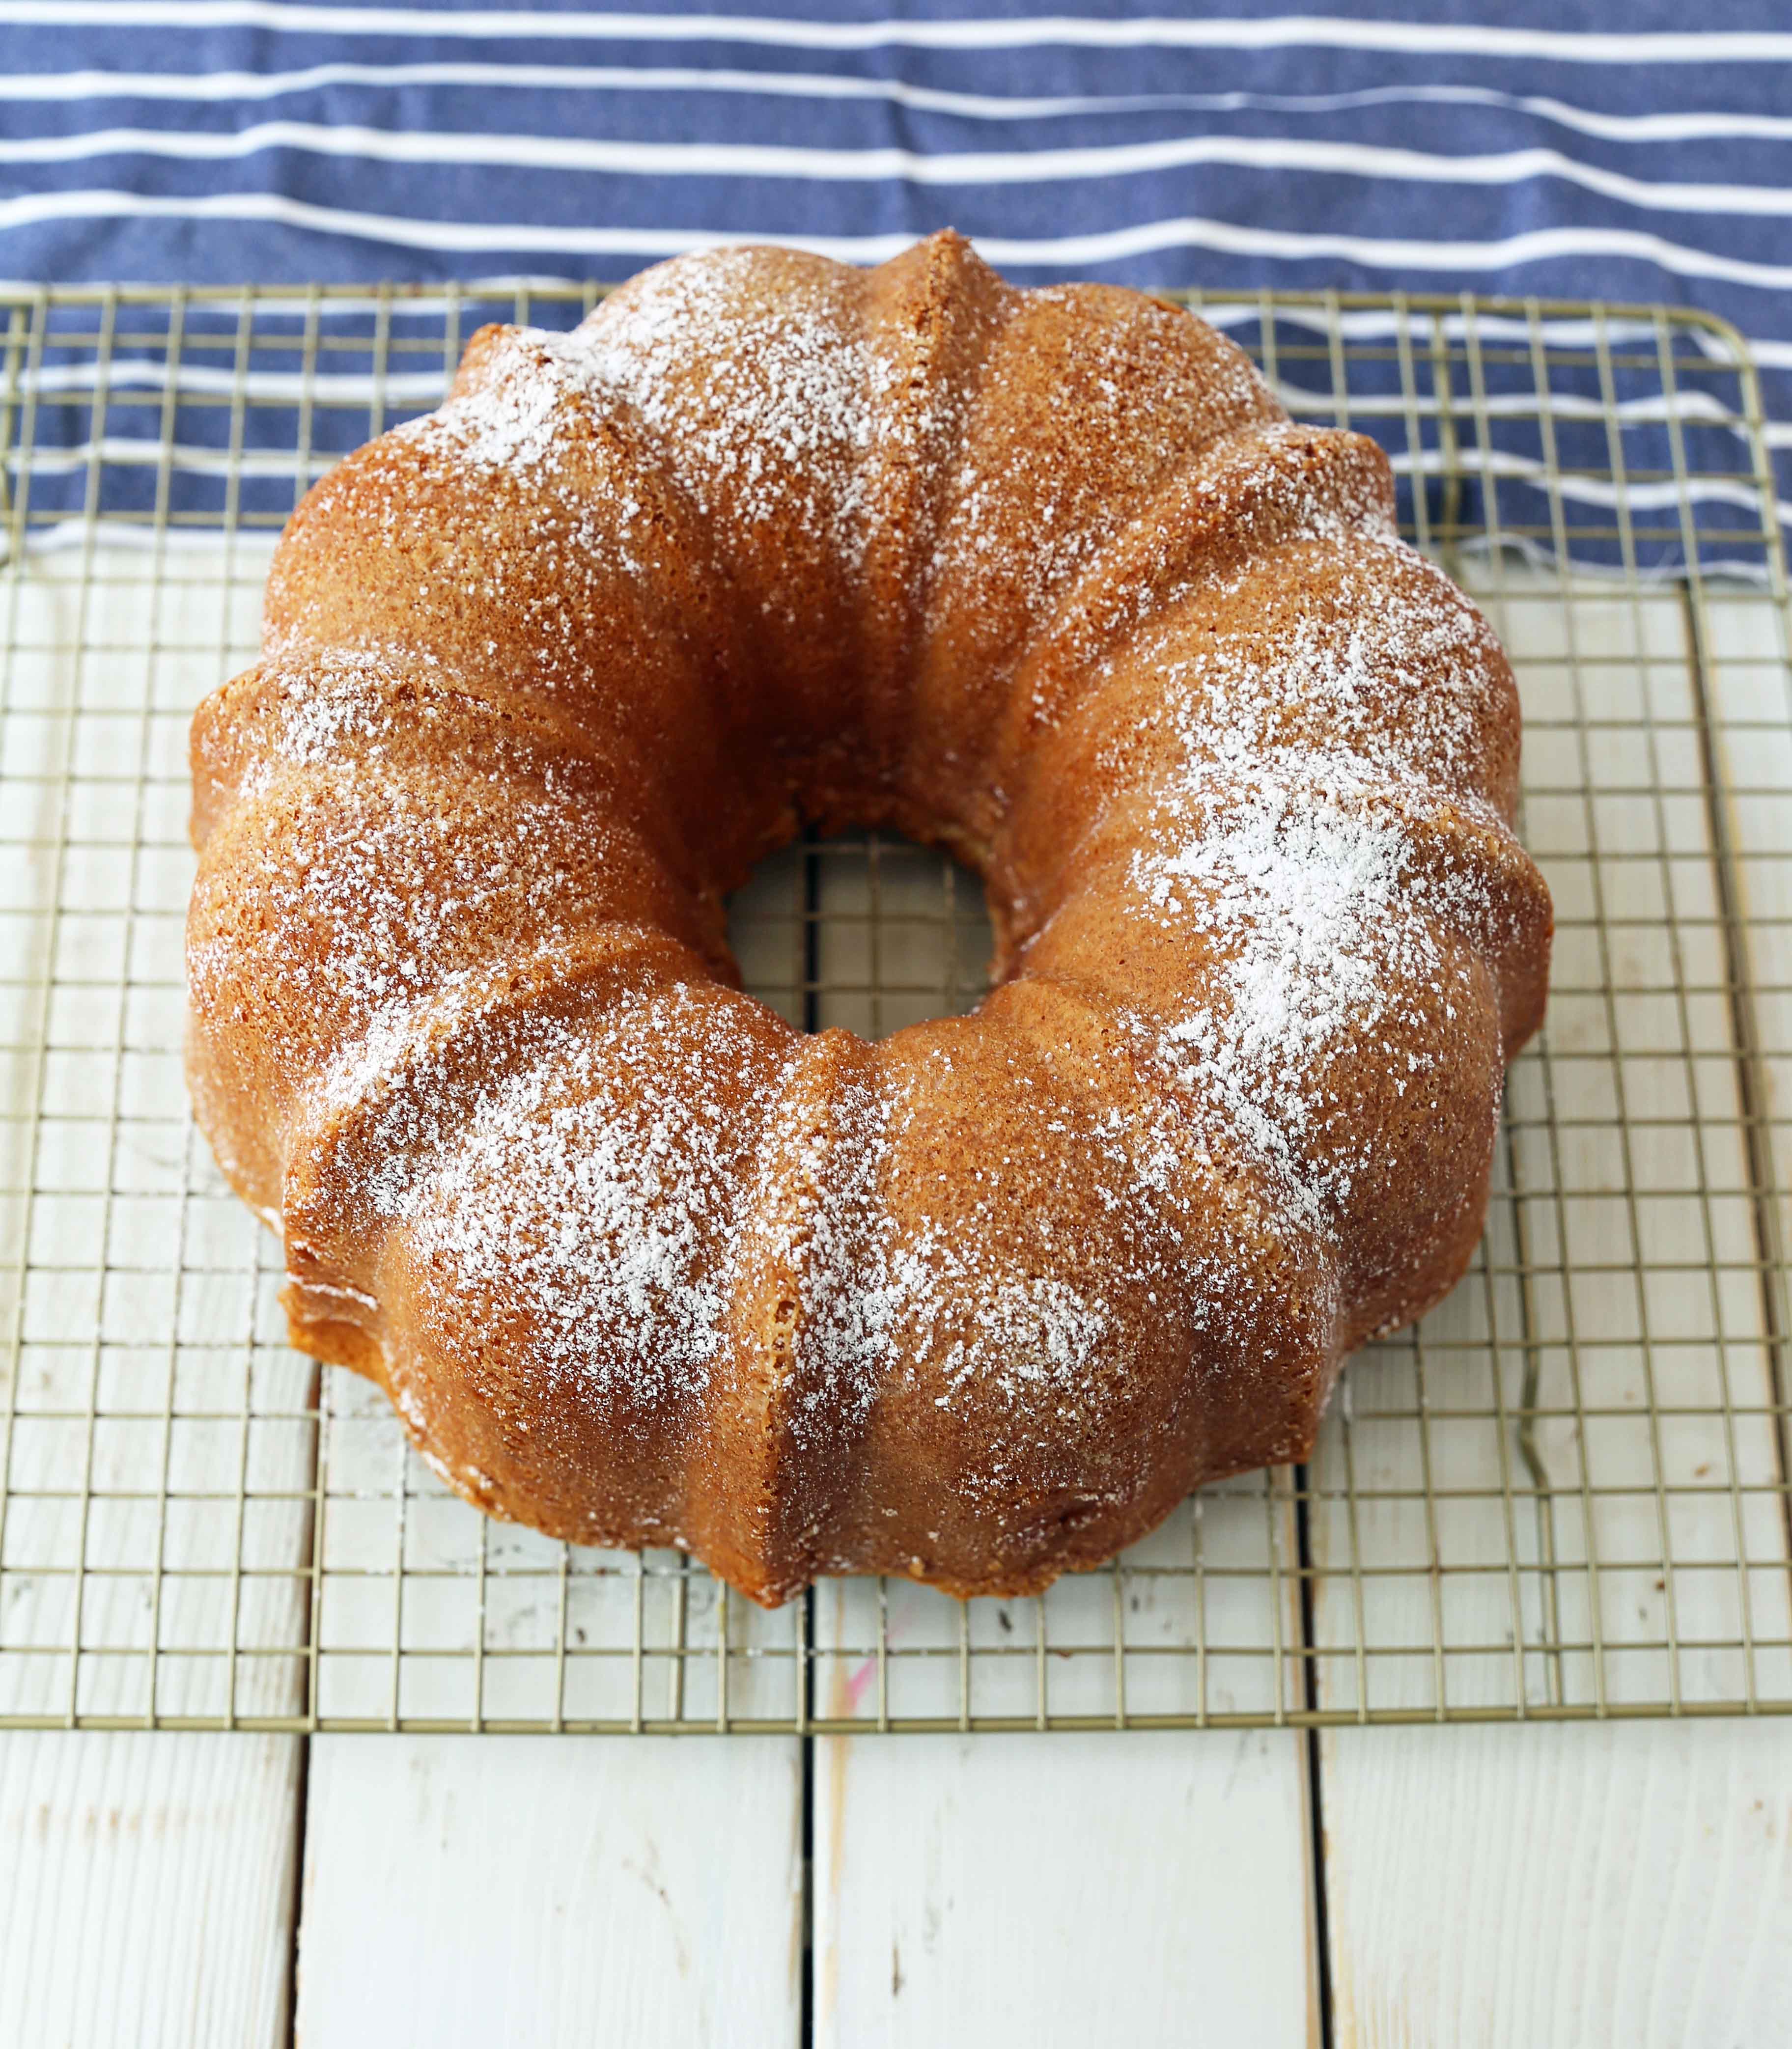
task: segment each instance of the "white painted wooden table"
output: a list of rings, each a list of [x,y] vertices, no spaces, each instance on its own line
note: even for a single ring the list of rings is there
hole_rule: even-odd
[[[306,2045],[308,2049],[466,2044],[897,2044],[1369,2045],[1370,2049],[1778,2049],[1792,2041],[1792,1720],[1064,1736],[648,1739],[0,1732],[0,2046]]]
[[[1329,1989],[1334,2043],[1482,2049],[1777,2049],[1792,2017],[1792,1752],[1782,1724],[1732,1723],[1349,1731],[1319,1739],[1323,1853],[1315,1854],[1308,1739],[1291,1732],[816,1740],[811,1759],[813,1952],[803,1953],[804,1760],[797,1740],[325,1736],[293,1737],[15,1732],[0,1736],[0,2041],[18,2045],[362,2045],[799,2043],[837,2045],[1301,2044],[1321,2042],[1320,1997]]]

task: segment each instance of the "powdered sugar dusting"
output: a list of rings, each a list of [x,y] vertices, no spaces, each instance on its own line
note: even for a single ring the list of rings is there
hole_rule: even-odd
[[[983,1262],[942,1256],[938,1239],[929,1236],[902,1255],[899,1269],[909,1276],[917,1300],[942,1301],[941,1273],[958,1282],[981,1281],[973,1336],[955,1336],[941,1362],[946,1390],[934,1400],[944,1408],[970,1382],[972,1394],[985,1398],[993,1385],[1013,1398],[1030,1388],[1049,1399],[1087,1389],[1096,1360],[1113,1351],[1112,1340],[1120,1334],[1104,1300],[1054,1275],[972,1271]]]
[[[283,974],[331,1008],[344,1030],[361,1030],[384,1005],[423,993],[462,962],[466,937],[496,922],[500,929],[553,929],[566,888],[564,870],[542,854],[566,830],[559,807],[516,791],[501,816],[489,815],[477,834],[407,777],[362,780],[354,812],[298,821],[310,862],[295,874],[283,846],[267,845],[244,853],[233,880],[237,892],[255,889],[275,919],[269,940]],[[197,1001],[212,1000],[215,977],[235,967],[237,941],[228,939],[221,952],[201,944],[189,952],[189,978]]]
[[[1297,718],[1308,735],[1388,771],[1475,789],[1498,711],[1498,651],[1484,619],[1440,573],[1396,537],[1361,529],[1329,563],[1323,599],[1280,619],[1272,641],[1233,626],[1207,636],[1198,651],[1165,665],[1166,696],[1191,748],[1234,753],[1241,738],[1273,746],[1279,728]]]
[[[389,694],[398,681],[395,667],[374,650],[331,651],[279,672],[279,698],[266,752],[251,762],[238,788],[240,797],[247,801],[263,795],[282,770],[321,767],[345,754],[377,748],[390,729]]]
[[[1442,933],[1485,934],[1494,912],[1487,877],[1471,860],[1439,865],[1419,855],[1413,827],[1439,809],[1434,793],[1416,780],[1391,783],[1347,755],[1307,750],[1196,764],[1159,799],[1130,873],[1145,910],[1163,925],[1194,939],[1213,962],[1197,1007],[1169,1019],[1158,1036],[1158,1056],[1206,1094],[1252,1143],[1315,1227],[1330,1227],[1351,1190],[1350,1158],[1312,1157],[1330,1062],[1364,1040],[1425,1044],[1429,1001],[1449,1002]],[[1410,1051],[1402,1057],[1416,1073],[1430,1056]]]
[[[783,1067],[768,1067],[762,1041],[745,1036],[723,1007],[683,988],[627,996],[598,1020],[538,1021],[536,1044],[487,1092],[442,1170],[406,1196],[417,1258],[438,1269],[450,1300],[482,1297],[514,1306],[549,1390],[573,1378],[587,1400],[684,1403],[701,1398],[723,1345],[747,1178],[740,1172],[756,1132],[756,1118],[738,1109],[743,1075],[762,1116],[783,1079]]]
[[[1183,316],[1157,305],[1136,305],[1130,319],[1115,320],[1085,286],[1048,286],[1029,294],[986,372],[979,403],[991,416],[964,438],[945,495],[951,514],[937,537],[930,577],[956,603],[967,583],[986,592],[999,589],[1031,620],[1040,620],[1186,456],[1227,430],[1278,414],[1265,385],[1245,353]]]
[[[901,1297],[889,1273],[886,1252],[890,1220],[880,1183],[888,1148],[888,1102],[869,1080],[861,1075],[837,1081],[831,1093],[825,1126],[794,1134],[773,1129],[765,1150],[780,1179],[790,1182],[794,1200],[763,1250],[764,1258],[788,1273],[796,1289],[793,1366],[797,1399],[793,1432],[801,1441],[816,1430],[862,1423],[891,1363],[893,1325],[901,1309]]]
[[[664,265],[633,281],[567,335],[528,329],[508,334],[479,383],[411,432],[450,439],[466,461],[551,476],[559,469],[570,408],[624,416],[675,456],[682,485],[706,519],[788,523],[849,564],[859,559],[866,540],[866,457],[877,432],[893,424],[880,405],[892,375],[887,359],[869,347],[858,324],[818,282],[780,271],[776,290],[767,285],[765,252],[739,249]]]
[[[453,438],[464,459],[479,466],[558,469],[567,407],[585,396],[586,386],[568,358],[565,338],[543,330],[523,329],[498,344],[498,363],[471,392],[456,395],[435,414],[399,431],[415,438]]]
[[[861,457],[871,445],[874,419],[888,373],[855,323],[816,283],[784,274],[781,290],[769,291],[759,252],[738,250],[653,270],[602,307],[568,339],[566,359],[591,387],[629,404],[653,431],[676,442],[699,508],[713,517],[726,507],[746,521],[792,518],[813,538],[829,537],[851,557],[863,546]]]

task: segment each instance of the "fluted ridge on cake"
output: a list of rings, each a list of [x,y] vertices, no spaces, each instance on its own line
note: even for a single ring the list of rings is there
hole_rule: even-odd
[[[1245,775],[1259,762],[1296,764],[1303,752],[1353,766],[1358,774],[1415,786],[1510,822],[1515,795],[1518,709],[1509,669],[1482,620],[1436,571],[1397,541],[1361,530],[1323,542],[1299,534],[1274,540],[1221,580],[1179,593],[1078,672],[1075,693],[1058,692],[1050,716],[1030,725],[1031,746],[1012,779],[1015,795],[994,860],[1012,907],[1005,940],[1011,952],[1023,945],[1062,892],[1078,851],[1115,807],[1132,802],[1141,788],[1183,776]]]
[[[1204,1396],[1222,1356],[1249,1378],[1261,1367],[1316,1401],[1330,1351],[1334,1293],[1299,1246],[1268,1231],[1260,1174],[1233,1180],[1217,1151],[1182,1145],[1159,1115],[1143,1143],[1130,1117],[1151,1112],[1124,1066],[1064,1028],[1040,1028],[1049,997],[1023,982],[996,993],[976,1021],[942,1020],[902,1032],[880,1049],[889,1079],[889,1112],[879,1172],[884,1240],[864,1285],[885,1303],[887,1350],[865,1432],[862,1519],[838,1555],[965,1592],[1032,1590],[1070,1565],[1094,1563],[1151,1526],[1192,1483],[1230,1467],[1254,1428],[1283,1414],[1279,1402],[1241,1406],[1219,1428]]]
[[[1111,287],[1077,284],[1011,295],[1012,309],[991,343],[968,409],[956,465],[947,480],[929,585],[926,630],[916,672],[902,783],[930,807],[959,822],[978,845],[994,827],[988,766],[1017,665],[1069,588],[1169,476],[1217,437],[1279,414],[1268,389],[1240,351],[1177,309]],[[1150,406],[1138,402],[1142,386],[1154,393]]]
[[[1138,791],[1080,850],[1085,887],[1069,895],[1022,955],[1022,974],[1064,977],[1104,992],[1132,1012],[1155,1052],[1251,1141],[1256,1157],[1339,1250],[1350,1331],[1379,1328],[1419,1246],[1458,1239],[1464,1204],[1478,1219],[1505,1070],[1497,963],[1535,943],[1547,900],[1523,889],[1529,869],[1490,810],[1467,845],[1461,808],[1307,755],[1284,764]]]
[[[460,750],[444,759],[341,747],[328,737],[308,757],[268,756],[267,780],[240,792],[205,841],[189,917],[189,1067],[203,1122],[243,1137],[220,1149],[247,1199],[263,1210],[275,1206],[305,1087],[341,1046],[454,975],[515,949],[607,919],[643,920],[716,958],[720,909],[680,890],[633,833],[591,805],[588,783],[571,766],[517,745],[514,734],[483,750],[462,726]]]
[[[379,1353],[378,1377],[384,1378],[386,1335],[376,1312],[387,1239],[410,1219],[419,1184],[458,1140],[492,1087],[540,1039],[546,1019],[591,1017],[626,993],[709,978],[703,958],[649,925],[610,923],[549,940],[520,957],[504,956],[454,975],[410,1005],[395,1008],[341,1051],[303,1094],[281,1189],[290,1316],[297,1324],[323,1320],[356,1324]]]
[[[317,653],[411,644],[461,692],[579,729],[588,751],[617,764],[612,800],[647,817],[680,821],[698,866],[742,875],[782,829],[784,795],[774,775],[742,776],[740,736],[763,725],[746,610],[707,547],[701,520],[625,414],[600,414],[583,387],[557,376],[544,407],[525,402],[540,352],[517,330],[482,330],[481,371],[445,409],[358,450],[312,490],[284,532],[270,573],[265,628],[270,649],[294,663]]]
[[[1288,540],[1321,538],[1334,542],[1358,528],[1393,532],[1394,492],[1388,459],[1376,444],[1361,435],[1320,430],[1280,420],[1240,426],[1202,445],[1159,486],[1063,594],[1018,671],[993,772],[1002,785],[1011,764],[1025,757],[1041,728],[1062,723],[1097,657],[1147,625],[1197,589],[1239,576],[1249,560]]]
[[[810,1582],[838,1547],[841,1524],[852,1517],[863,1483],[863,1432],[875,1396],[887,1301],[875,1275],[883,1224],[876,1171],[888,1110],[878,1052],[851,1034],[832,1029],[800,1040],[765,1121],[756,1173],[745,1196],[727,1319],[730,1340],[716,1376],[707,1430],[694,1445],[689,1534],[699,1549],[758,1598],[779,1601]]]
[[[528,1013],[532,1043],[484,1092],[453,1145],[415,1186],[407,1227],[389,1237],[383,1275],[389,1324],[407,1333],[394,1390],[415,1427],[456,1473],[477,1472],[493,1507],[575,1542],[637,1544],[684,1541],[688,1465],[726,1359],[731,1277],[762,1133],[800,1037],[762,1006],[711,982],[610,991],[589,1016]]]

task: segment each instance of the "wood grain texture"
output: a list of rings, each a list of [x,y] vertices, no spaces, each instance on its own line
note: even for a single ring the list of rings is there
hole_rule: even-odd
[[[1318,2041],[1302,1740],[1286,1731],[1246,1732],[828,1739],[816,1742],[814,1786],[816,2042],[828,2049],[964,2043],[996,2049],[1123,2042],[1133,2049],[1210,2043],[1230,2049],[1286,2049]]]
[[[1323,1800],[1337,2049],[1783,2049],[1792,2023],[1792,1724],[1735,1722],[1338,1732],[1323,1739]]]
[[[27,2049],[258,2049],[286,2042],[300,1740],[287,1736],[11,1731],[0,1733],[0,2042]]]
[[[707,2049],[707,2044],[794,2045],[798,2031],[801,1958],[801,1745],[793,1739],[581,1739],[337,1736],[313,1740],[295,2031],[305,2049],[449,2049],[466,2043],[637,2049]]]

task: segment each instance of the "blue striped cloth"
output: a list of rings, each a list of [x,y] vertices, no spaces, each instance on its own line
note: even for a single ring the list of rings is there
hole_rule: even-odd
[[[778,240],[871,262],[949,223],[1019,282],[1088,275],[1144,286],[1397,288],[1696,305],[1724,316],[1752,340],[1762,375],[1782,519],[1792,515],[1792,21],[1784,5],[1581,0],[1365,0],[1346,16],[1284,15],[1255,0],[1156,16],[1116,7],[1042,16],[1007,0],[960,8],[945,0],[728,0],[700,15],[654,0],[621,13],[579,6],[305,5],[283,0],[0,0],[0,278],[24,281],[264,282],[618,278],[663,256],[728,239]],[[1721,537],[1749,497],[1746,453],[1719,418],[1739,388],[1701,390],[1696,371],[1682,380],[1683,447],[1644,418],[1634,470],[1699,472],[1699,517]],[[1575,512],[1574,545],[1591,560],[1617,560],[1609,496],[1589,485]],[[1646,568],[1673,568],[1682,556],[1671,521],[1632,547]],[[1582,434],[1587,469],[1610,469],[1602,430],[1568,422],[1568,469]],[[1524,465],[1541,450],[1508,449],[1522,525]],[[1763,550],[1722,543],[1718,555],[1759,572]]]

